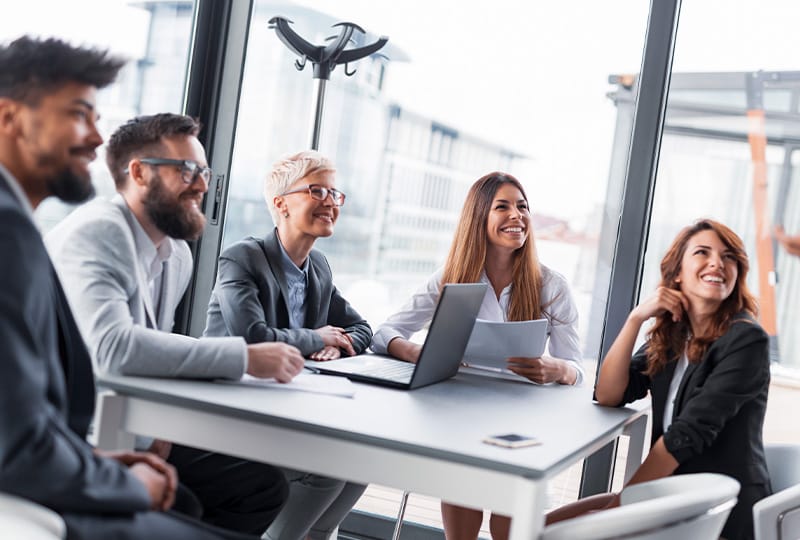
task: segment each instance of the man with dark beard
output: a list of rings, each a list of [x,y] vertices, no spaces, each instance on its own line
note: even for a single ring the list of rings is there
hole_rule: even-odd
[[[194,338],[172,333],[175,310],[189,283],[192,271],[191,253],[185,241],[201,235],[205,222],[200,206],[211,175],[203,148],[197,137],[200,127],[192,117],[174,114],[135,117],[112,133],[107,146],[107,162],[119,194],[110,201],[97,199],[75,210],[46,236],[46,242],[98,371],[112,374],[173,377],[240,379],[244,373],[289,382],[302,368],[304,360],[296,348],[284,343],[263,343],[247,345],[242,338]],[[262,533],[275,517],[286,499],[288,488],[281,472],[274,467],[164,442],[138,440],[137,447],[148,446],[175,466],[183,481],[199,498],[204,508],[203,519],[216,525],[247,533]]]
[[[236,535],[167,512],[175,500],[177,480],[174,468],[154,454],[139,452],[98,452],[87,443],[86,436],[94,408],[95,390],[90,357],[33,219],[33,210],[46,198],[54,195],[68,202],[81,202],[93,193],[88,166],[103,140],[97,129],[96,90],[112,83],[124,62],[100,50],[73,47],[56,39],[40,40],[24,37],[0,46],[0,252],[4,256],[0,294],[0,491],[50,507],[64,518],[67,540],[99,540],[108,538],[146,540],[164,538],[188,540],[241,538]]]

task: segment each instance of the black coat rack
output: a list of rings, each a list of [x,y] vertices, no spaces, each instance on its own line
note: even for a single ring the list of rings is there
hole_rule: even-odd
[[[314,45],[303,38],[290,27],[291,21],[284,17],[276,16],[269,20],[270,28],[274,28],[279,38],[289,49],[300,57],[295,62],[295,67],[301,72],[309,60],[313,66],[313,77],[316,82],[316,102],[311,141],[311,148],[317,151],[319,144],[319,139],[323,110],[326,83],[330,79],[330,75],[337,65],[345,64],[344,71],[345,75],[352,76],[356,71],[347,65],[379,51],[388,41],[388,37],[382,36],[375,42],[361,47],[347,48],[354,42],[351,38],[354,32],[366,33],[359,25],[349,22],[338,22],[333,28],[339,27],[339,35],[330,37],[326,45]]]

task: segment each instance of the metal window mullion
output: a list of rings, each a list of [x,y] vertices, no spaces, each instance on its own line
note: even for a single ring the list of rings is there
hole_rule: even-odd
[[[175,318],[175,331],[196,336],[200,335],[205,325],[205,314],[216,275],[217,263],[223,233],[225,210],[246,52],[254,0],[198,0],[195,12],[195,22],[184,108],[185,114],[198,117],[204,126],[199,138],[206,148],[209,162],[214,171],[204,203],[207,225],[201,238],[191,244],[194,261],[193,278]]]
[[[681,0],[651,0],[641,69],[638,81],[638,95],[635,108],[617,239],[612,266],[598,368],[638,298],[645,254],[661,139],[667,103],[667,99]],[[585,496],[610,490],[617,444],[611,443],[584,461],[580,495]]]

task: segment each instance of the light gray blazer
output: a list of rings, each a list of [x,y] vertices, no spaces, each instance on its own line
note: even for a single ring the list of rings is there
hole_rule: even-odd
[[[246,369],[246,344],[242,338],[194,338],[172,333],[175,310],[188,285],[192,271],[192,258],[187,242],[165,239],[172,244],[172,254],[166,262],[162,279],[164,288],[159,314],[154,313],[149,288],[138,260],[132,227],[135,218],[120,195],[110,201],[98,198],[78,208],[46,235],[45,241],[95,365],[99,371],[113,374],[150,376],[239,379]]]

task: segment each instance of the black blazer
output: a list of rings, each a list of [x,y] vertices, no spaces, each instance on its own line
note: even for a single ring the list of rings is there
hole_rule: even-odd
[[[731,512],[721,534],[729,540],[748,540],[753,538],[752,505],[771,493],[763,446],[762,433],[770,376],[768,337],[761,327],[746,314],[739,314],[727,332],[711,345],[699,363],[689,364],[678,388],[670,427],[664,433],[663,418],[669,390],[677,361],[669,362],[663,370],[652,377],[645,375],[647,343],[636,353],[631,361],[628,384],[622,403],[644,398],[649,390],[652,397],[653,424],[651,446],[663,435],[666,448],[679,464],[673,474],[708,472],[724,474],[735,478],[741,485],[738,502]]]
[[[227,248],[220,257],[217,280],[210,299],[204,336],[243,336],[247,342],[281,341],[296,346],[305,357],[324,347],[322,340],[313,329],[328,325],[343,327],[351,335],[356,353],[363,352],[371,343],[372,331],[368,324],[341,295],[333,283],[331,269],[324,255],[315,249],[309,254],[308,285],[306,300],[305,329],[290,329],[289,314],[286,299],[288,295],[286,281],[281,264],[281,249],[277,234],[275,229],[264,238],[249,237]]]
[[[663,432],[663,417],[669,388],[677,362],[669,362],[663,370],[652,377],[645,375],[647,343],[637,352],[631,362],[628,386],[623,398],[623,404],[645,397],[649,389],[652,396],[653,425],[651,445],[663,435],[666,447],[680,465],[674,473],[716,472],[732,476],[744,484],[768,484],[769,480],[763,448],[762,430],[766,407],[770,373],[767,335],[755,321],[743,314],[737,318],[728,331],[711,345],[699,363],[690,363],[682,379],[675,400],[672,423],[667,431]]]
[[[0,250],[5,260],[0,281],[0,491],[15,494],[47,506],[59,512],[102,513],[127,513],[148,510],[150,501],[146,488],[115,460],[97,457],[85,439],[94,408],[95,390],[90,359],[38,230],[23,210],[4,177],[0,173]]]

